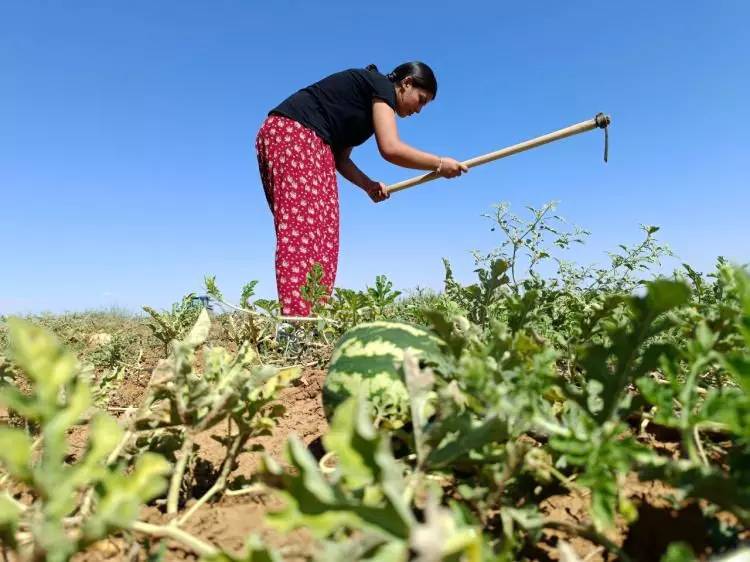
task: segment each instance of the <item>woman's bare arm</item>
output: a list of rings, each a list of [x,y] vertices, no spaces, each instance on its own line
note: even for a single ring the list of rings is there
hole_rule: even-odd
[[[352,147],[348,147],[340,150],[334,154],[336,162],[336,167],[339,173],[347,180],[364,190],[370,197],[373,201],[378,202],[388,198],[389,194],[386,189],[386,187],[383,183],[374,181],[358,168],[351,158]]]
[[[361,171],[351,159],[352,146],[340,150],[335,154],[336,166],[339,173],[347,180],[361,188],[367,190],[373,182],[365,173]]]
[[[466,166],[453,158],[441,157],[417,149],[400,140],[397,129],[395,111],[382,100],[376,98],[373,102],[373,120],[376,139],[380,153],[386,160],[396,165],[404,167],[425,170],[433,170],[443,177],[450,178],[456,177],[469,170]]]
[[[425,170],[435,170],[440,164],[440,157],[414,148],[403,142],[399,137],[396,122],[396,113],[384,100],[376,99],[373,102],[373,119],[376,139],[380,155],[389,162],[404,167]]]

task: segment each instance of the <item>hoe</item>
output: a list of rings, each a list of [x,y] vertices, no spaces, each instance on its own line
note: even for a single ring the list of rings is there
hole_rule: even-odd
[[[605,135],[604,162],[608,159],[608,126],[611,121],[609,116],[599,112],[594,118],[520,143],[464,161],[463,164],[470,168],[509,156],[558,140],[597,128],[604,128]],[[439,178],[435,172],[431,172],[387,186],[387,192],[392,193]]]

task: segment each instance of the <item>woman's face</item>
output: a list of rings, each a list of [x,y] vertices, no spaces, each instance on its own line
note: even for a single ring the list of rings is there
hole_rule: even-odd
[[[406,77],[400,84],[396,86],[396,112],[401,117],[407,117],[415,113],[419,113],[424,106],[432,100],[433,95],[421,88],[414,85],[411,77]]]

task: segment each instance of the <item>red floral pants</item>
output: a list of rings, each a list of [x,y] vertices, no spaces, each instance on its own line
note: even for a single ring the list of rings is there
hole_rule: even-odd
[[[275,261],[277,289],[283,315],[307,316],[310,312],[310,304],[302,299],[299,288],[306,283],[307,273],[317,261],[323,268],[324,274],[322,282],[328,289],[329,296],[333,288],[337,268],[339,245],[339,208],[335,161],[331,148],[315,132],[286,117],[271,114],[264,122],[257,136],[256,147],[260,173],[267,201],[273,214],[276,234],[276,248]]]

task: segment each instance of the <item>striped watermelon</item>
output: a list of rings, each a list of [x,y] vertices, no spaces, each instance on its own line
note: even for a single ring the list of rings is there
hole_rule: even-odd
[[[408,393],[403,378],[402,367],[404,351],[408,350],[416,356],[422,365],[438,365],[442,364],[441,340],[424,329],[405,323],[379,321],[359,325],[345,333],[338,342],[333,353],[323,388],[323,402],[326,415],[330,419],[335,408],[361,388],[373,408],[375,417],[380,426],[392,429],[399,428],[411,419]]]

